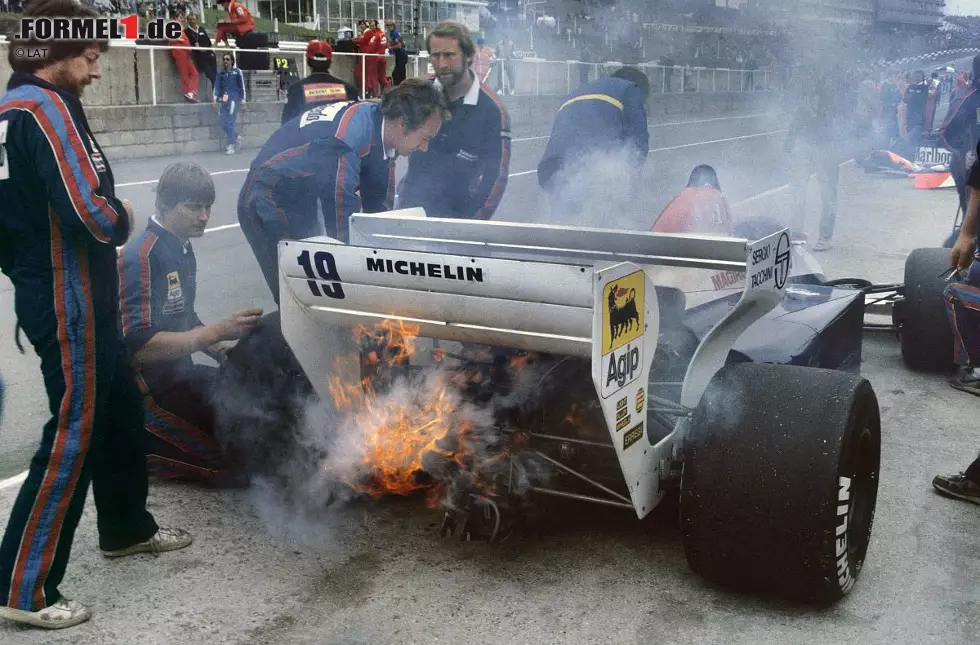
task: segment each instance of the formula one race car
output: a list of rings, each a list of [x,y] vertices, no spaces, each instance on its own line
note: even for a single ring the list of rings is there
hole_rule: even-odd
[[[412,467],[444,484],[447,534],[493,538],[509,516],[549,496],[630,509],[643,520],[670,495],[678,495],[684,548],[690,566],[707,579],[748,591],[826,602],[836,601],[853,589],[866,557],[877,498],[881,432],[878,402],[872,385],[855,373],[860,365],[864,291],[821,284],[807,272],[806,258],[783,229],[757,240],[430,218],[417,210],[351,217],[349,246],[325,237],[280,243],[281,333],[292,353],[290,374],[304,373],[306,386],[322,401],[349,402],[353,392],[402,388],[396,400],[430,416],[407,424],[416,436],[451,418],[456,432],[431,440],[426,460],[413,460]],[[385,408],[380,398],[365,406],[348,432],[364,432],[364,425],[402,423],[405,414]],[[392,352],[392,330],[407,328],[419,339],[432,339],[432,351]],[[244,373],[267,364],[247,339],[229,359]],[[700,292],[683,292],[684,272],[700,273],[711,287]],[[457,392],[445,396],[432,375],[441,373]],[[370,476],[374,483],[394,476],[380,467]],[[373,442],[371,455],[397,448]],[[338,355],[360,358],[341,370]],[[449,399],[458,403],[443,416],[436,414]],[[386,330],[365,340],[363,329]]]

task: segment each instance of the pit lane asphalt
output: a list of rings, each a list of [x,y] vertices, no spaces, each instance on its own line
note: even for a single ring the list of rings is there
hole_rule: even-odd
[[[876,522],[866,567],[852,595],[831,609],[814,610],[742,596],[708,586],[687,568],[671,506],[640,522],[632,514],[576,505],[557,507],[539,532],[492,547],[439,540],[438,515],[416,500],[385,501],[293,525],[288,540],[275,508],[257,503],[257,492],[219,492],[153,483],[150,504],[159,520],[192,528],[198,541],[183,552],[109,562],[98,556],[91,499],[80,526],[63,591],[95,605],[95,620],[65,633],[42,633],[0,624],[2,643],[242,643],[696,643],[782,645],[791,643],[974,644],[980,631],[980,561],[976,556],[980,508],[935,496],[929,484],[933,474],[962,470],[980,447],[975,398],[950,389],[941,379],[904,370],[893,338],[865,336],[863,373],[875,386],[883,411],[883,460]],[[785,185],[792,160],[781,153],[785,121],[776,116],[654,128],[650,164],[650,196],[633,211],[636,228],[645,229],[666,202],[683,187],[692,166],[712,162],[739,215],[785,213],[790,206]],[[947,235],[956,205],[952,191],[914,191],[906,180],[865,175],[851,164],[842,172],[838,247],[819,258],[829,278],[857,275],[878,281],[901,281],[905,255],[918,246],[935,246]],[[244,172],[216,174],[218,194],[211,225],[216,231],[195,242],[199,266],[199,312],[206,322],[245,306],[273,306],[235,220],[234,207]],[[0,437],[0,480],[25,468],[46,415],[35,357],[12,353],[11,291],[6,283],[0,290],[0,355],[9,392]],[[532,221],[539,193],[532,173],[545,140],[515,141],[510,184],[497,217]],[[132,199],[143,222],[153,204],[151,182],[172,159],[114,163],[120,195]],[[201,155],[194,158],[214,173],[245,168],[250,156]],[[8,515],[16,485],[0,492],[0,518]],[[816,223],[816,187],[811,187],[811,222]],[[548,133],[517,133],[516,140]]]

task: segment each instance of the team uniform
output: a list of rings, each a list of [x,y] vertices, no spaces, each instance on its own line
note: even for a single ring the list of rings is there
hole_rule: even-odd
[[[186,31],[181,31],[180,37],[176,40],[172,40],[169,44],[175,48],[171,50],[179,76],[182,92],[186,98],[192,100],[196,98],[199,82],[199,76],[198,69],[193,61],[190,49],[191,43]]]
[[[658,218],[651,230],[658,233],[697,234],[728,236],[733,235],[733,220],[729,204],[723,193],[712,187],[692,187],[685,189],[671,201]]]
[[[394,177],[394,151],[385,151],[382,142],[383,118],[379,104],[366,103],[336,103],[316,107],[288,122],[273,134],[254,160],[239,197],[238,210],[239,222],[278,304],[279,297],[278,258],[277,244],[282,239],[325,235],[347,242],[349,216],[355,212],[381,212],[392,208]],[[322,219],[318,213],[317,201],[322,209]]]
[[[109,550],[125,548],[153,537],[159,528],[145,507],[148,487],[144,448],[142,399],[120,334],[116,250],[128,237],[129,227],[123,204],[115,197],[113,174],[89,127],[79,98],[30,74],[14,73],[0,102],[0,129],[4,155],[0,178],[0,267],[15,286],[15,311],[20,325],[39,356],[51,417],[44,427],[41,443],[12,510],[0,550],[0,604],[33,612],[56,603],[90,482],[94,487],[100,547]]]
[[[549,141],[538,165],[538,182],[548,196],[552,218],[556,220],[579,225],[601,225],[606,223],[605,214],[597,211],[598,203],[614,213],[629,208],[649,149],[649,138],[643,92],[637,84],[615,77],[607,77],[588,84],[566,97],[556,116]]]
[[[451,119],[443,123],[438,134],[429,144],[427,151],[417,151],[409,157],[408,171],[399,188],[399,208],[423,207],[429,217],[490,220],[496,210],[507,186],[511,153],[511,131],[509,115],[503,103],[469,71],[474,81],[465,96],[450,103]],[[438,79],[432,83],[441,89]]]
[[[219,104],[219,121],[227,139],[227,146],[231,148],[239,143],[239,138],[237,132],[237,115],[242,102],[246,99],[246,92],[244,80],[241,70],[235,66],[228,70],[221,69],[218,73],[214,87],[214,98]]]
[[[215,420],[210,396],[217,373],[215,368],[195,364],[189,355],[172,361],[147,365],[138,372],[138,381],[146,409],[147,461],[149,472],[158,477],[210,482],[217,482],[231,473],[215,433]],[[181,241],[153,217],[142,234],[129,242],[121,252],[118,263],[120,282],[121,326],[126,347],[134,355],[159,332],[187,332],[204,325],[195,311],[196,291],[196,260],[190,241]]]
[[[356,87],[326,72],[314,72],[301,81],[291,85],[287,93],[287,100],[282,113],[281,124],[283,125],[315,106],[331,103],[357,101],[359,94]]]

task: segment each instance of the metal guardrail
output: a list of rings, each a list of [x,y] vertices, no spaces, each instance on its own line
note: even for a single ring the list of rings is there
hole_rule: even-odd
[[[525,58],[495,61],[491,70],[500,80],[497,86],[511,86],[514,90],[511,94],[539,96],[564,96],[583,83],[602,77],[625,64],[621,62],[594,63],[570,60],[558,61]],[[770,90],[773,77],[769,70],[751,70],[647,64],[635,64],[650,78],[652,91],[663,94],[684,93],[752,92]],[[215,47],[184,47],[180,46],[139,44],[133,41],[112,41],[109,46],[149,51],[151,105],[158,105],[157,85],[159,80],[155,53],[159,50],[168,52],[175,49],[208,50],[215,52],[217,57],[229,52],[233,54],[252,52],[277,57],[297,57],[304,78],[309,72],[305,55],[306,43],[280,41],[276,47],[260,49],[235,48],[231,39],[231,46]],[[427,55],[409,56],[409,77],[433,74]],[[334,58],[380,58],[381,54],[334,52]],[[519,74],[522,79],[533,78],[533,90],[525,80],[524,88],[531,91],[516,92],[516,78]],[[365,99],[366,65],[361,64],[361,98]],[[0,46],[10,46],[5,37],[0,37]]]

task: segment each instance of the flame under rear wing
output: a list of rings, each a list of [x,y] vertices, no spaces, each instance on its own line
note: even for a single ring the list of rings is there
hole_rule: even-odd
[[[660,318],[654,279],[656,265],[747,271],[746,285],[738,305],[705,337],[688,370],[681,398],[682,405],[694,407],[740,334],[779,303],[790,270],[789,238],[785,230],[751,244],[748,240],[496,222],[445,220],[400,213],[352,216],[350,245],[323,238],[281,242],[279,249],[282,329],[286,339],[319,395],[328,396],[327,384],[336,353],[354,353],[351,327],[399,320],[419,326],[422,337],[506,347],[590,359],[593,381],[637,514],[643,518],[659,502],[659,466],[664,452],[649,444],[646,429],[649,373],[658,342]]]

